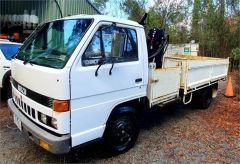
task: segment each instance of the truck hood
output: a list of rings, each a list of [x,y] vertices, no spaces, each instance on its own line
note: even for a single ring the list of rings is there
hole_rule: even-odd
[[[37,93],[54,99],[62,100],[66,100],[70,99],[69,78],[69,74],[70,68],[56,69],[36,65],[27,63],[25,66],[22,61],[17,59],[13,59],[11,65],[12,76],[15,81],[24,87],[25,87],[30,90]]]

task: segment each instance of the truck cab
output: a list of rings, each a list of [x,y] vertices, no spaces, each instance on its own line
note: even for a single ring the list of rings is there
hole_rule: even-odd
[[[77,15],[56,20],[40,25],[28,39],[12,62],[12,88],[13,98],[8,100],[9,107],[13,114],[14,121],[20,130],[24,132],[36,143],[45,149],[56,154],[68,153],[71,148],[101,139],[104,141],[106,149],[113,153],[123,153],[130,149],[134,144],[138,136],[139,130],[138,117],[144,107],[149,108],[155,105],[164,104],[177,100],[183,100],[185,104],[191,101],[192,92],[217,83],[221,79],[225,78],[228,65],[228,60],[211,60],[211,62],[198,61],[198,59],[190,59],[172,58],[163,63],[163,68],[157,69],[154,62],[148,63],[148,52],[144,27],[136,22],[98,15],[94,16],[84,15]],[[198,67],[190,69],[199,72],[198,68],[204,67],[204,71],[210,70],[209,74],[196,79],[192,76],[197,72],[190,73],[188,68],[198,62]],[[204,92],[210,99],[213,87],[208,93]]]
[[[25,43],[22,49],[12,61],[12,85],[13,99],[9,99],[9,107],[13,111],[15,122],[22,131],[26,131],[37,144],[54,153],[63,153],[68,152],[70,148],[94,140],[102,138],[104,134],[109,117],[116,107],[124,103],[132,100],[136,101],[145,96],[147,91],[148,73],[147,49],[146,44],[144,28],[136,22],[125,20],[124,21],[104,16],[91,16],[80,15],[65,18],[46,23],[38,27],[32,35]],[[133,110],[126,106],[124,110],[127,112]]]

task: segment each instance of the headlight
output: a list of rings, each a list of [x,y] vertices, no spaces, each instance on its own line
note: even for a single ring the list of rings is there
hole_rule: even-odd
[[[57,123],[57,119],[55,118],[53,118],[44,114],[40,112],[38,112],[38,120],[44,124],[50,127],[57,129],[58,128]]]
[[[53,118],[51,120],[51,124],[56,130],[57,128],[57,119]]]
[[[40,118],[41,122],[44,122],[42,123],[47,124],[47,116],[46,115],[41,113],[41,117]]]

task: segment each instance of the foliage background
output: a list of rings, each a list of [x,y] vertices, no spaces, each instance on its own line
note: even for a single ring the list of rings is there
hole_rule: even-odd
[[[239,60],[240,36],[240,0],[149,0],[92,0],[99,10],[105,14],[112,15],[118,17],[124,16],[131,20],[138,21],[146,11],[148,15],[146,27],[146,31],[154,27],[162,27],[166,29],[170,36],[170,43],[177,44],[188,43],[192,40],[200,44],[200,55],[204,56],[219,57],[232,57],[236,60]]]

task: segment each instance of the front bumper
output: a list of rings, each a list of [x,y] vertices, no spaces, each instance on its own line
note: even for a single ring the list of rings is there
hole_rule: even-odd
[[[60,137],[56,136],[41,128],[28,119],[24,114],[19,111],[18,107],[14,104],[13,99],[9,99],[8,102],[8,106],[11,111],[17,118],[21,120],[21,127],[23,132],[32,140],[37,144],[42,147],[55,154],[62,154],[67,153],[70,151],[71,145],[70,147],[71,139],[71,138],[69,134],[68,135],[64,135]],[[42,145],[43,141],[45,143],[43,147]]]

